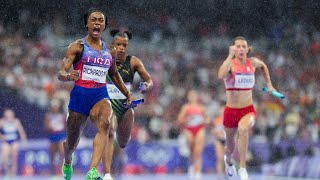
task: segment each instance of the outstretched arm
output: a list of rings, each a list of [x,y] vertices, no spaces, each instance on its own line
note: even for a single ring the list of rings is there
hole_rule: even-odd
[[[252,57],[251,60],[252,66],[256,68],[260,68],[261,69],[267,86],[270,92],[275,91],[277,90],[273,87],[271,80],[270,75],[268,68],[264,62],[259,59],[255,57]]]
[[[150,75],[146,69],[145,69],[144,65],[141,60],[134,56],[133,55],[131,61],[131,66],[133,66],[134,71],[138,72],[139,75],[144,82],[143,81],[144,86],[144,90],[140,91],[143,93],[148,92],[152,90],[154,85]]]
[[[61,65],[60,70],[58,75],[58,79],[61,81],[74,81],[78,80],[79,76],[79,74],[78,76],[79,71],[73,70],[70,72],[69,72],[71,67],[77,56],[78,55],[82,52],[82,48],[81,41],[79,40],[75,42],[70,44],[66,52],[66,54]]]

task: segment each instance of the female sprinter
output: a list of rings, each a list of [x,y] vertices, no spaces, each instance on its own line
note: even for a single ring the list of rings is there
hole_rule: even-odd
[[[240,167],[238,171],[241,180],[248,180],[248,174],[246,168],[246,156],[248,148],[249,132],[250,128],[254,125],[256,113],[253,103],[252,92],[255,82],[255,70],[258,68],[262,70],[266,85],[269,89],[270,92],[275,90],[271,82],[268,68],[263,61],[255,57],[248,57],[247,54],[249,53],[250,49],[246,40],[244,37],[236,37],[232,46],[229,47],[229,54],[228,56],[219,69],[218,74],[219,79],[223,79],[226,87],[226,106],[224,110],[224,118],[223,123],[226,134],[226,153],[224,157],[226,172],[229,176],[233,176],[237,174],[233,160],[231,159],[234,152],[236,143],[236,136],[239,155]]]
[[[132,97],[130,91],[127,90],[117,70],[115,62],[105,42],[101,40],[102,34],[106,27],[107,18],[101,10],[95,9],[89,9],[88,13],[84,15],[84,21],[88,32],[87,36],[70,44],[62,63],[58,78],[62,81],[74,81],[75,84],[70,94],[69,108],[67,122],[67,138],[64,144],[64,163],[62,167],[62,172],[66,180],[70,180],[73,174],[72,163],[72,154],[75,150],[79,142],[80,135],[89,117],[98,130],[93,141],[93,152],[91,160],[90,169],[86,175],[85,180],[95,180],[100,178],[97,169],[96,169],[100,161],[107,142],[107,138],[111,124],[111,117],[112,111],[106,86],[106,75],[108,74],[118,89],[125,95],[127,104],[131,107]],[[71,66],[74,69],[70,70]]]
[[[202,154],[205,144],[205,125],[208,124],[208,118],[206,113],[205,108],[202,103],[199,102],[199,98],[197,92],[193,90],[190,90],[187,95],[188,102],[184,105],[182,107],[178,115],[177,122],[179,126],[183,128],[183,132],[186,137],[190,152],[190,158],[189,175],[191,179],[201,179],[202,161]]]

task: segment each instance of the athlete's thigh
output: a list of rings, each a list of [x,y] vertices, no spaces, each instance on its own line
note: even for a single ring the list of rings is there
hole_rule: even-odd
[[[112,114],[111,104],[109,100],[105,98],[95,104],[90,111],[90,118],[93,123],[97,123],[97,121],[102,120],[105,122],[103,123],[111,123],[111,112]]]
[[[81,127],[83,129],[86,123],[88,116],[82,114],[77,112],[75,112],[71,110],[68,111],[67,124],[67,132],[69,131],[73,132],[71,131],[76,131],[80,130]]]
[[[194,143],[195,145],[195,149],[199,150],[197,151],[202,151],[204,147],[205,141],[205,128],[201,128],[197,133],[195,137]]]
[[[249,113],[247,114],[240,119],[239,123],[238,128],[248,128],[248,129],[252,127],[253,127],[253,126],[255,123],[255,114],[253,113]]]
[[[185,129],[184,128],[183,133],[185,136],[189,147],[193,147],[194,143],[194,139],[195,139],[193,134],[189,131]]]
[[[1,155],[3,159],[5,158],[6,160],[10,151],[10,145],[7,143],[3,143],[1,149]]]
[[[115,135],[113,134],[117,128],[118,124],[116,115],[115,115],[114,111],[112,111],[111,116],[111,124],[109,134],[111,135]]]
[[[11,144],[10,147],[10,153],[12,158],[13,158],[17,157],[18,153],[19,146],[17,142],[15,142]]]
[[[59,141],[57,144],[58,152],[61,156],[64,152],[64,151],[63,147],[64,149],[63,145],[63,141]]]
[[[55,153],[57,148],[57,146],[55,142],[52,142],[51,144],[50,142],[49,149],[51,153]]]
[[[122,118],[118,120],[118,127],[119,133],[123,132],[130,133],[134,122],[134,111],[132,109],[129,109],[123,114]]]
[[[225,132],[226,134],[226,138],[231,138],[235,137],[235,136],[237,132],[237,128],[230,128],[224,127]]]

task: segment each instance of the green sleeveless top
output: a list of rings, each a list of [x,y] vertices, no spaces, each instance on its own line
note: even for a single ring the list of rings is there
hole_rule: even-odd
[[[109,83],[113,84],[111,79],[109,75],[107,75],[107,82],[108,82],[107,86],[109,95],[111,99],[111,102],[112,108],[116,115],[118,120],[120,120],[125,112],[129,109],[125,107],[124,104],[126,101],[127,100],[123,97],[120,97],[116,94],[119,94],[120,90],[116,89],[111,89],[108,85]],[[134,73],[131,69],[131,56],[127,56],[126,60],[122,63],[121,62],[117,62],[116,61],[117,69],[124,82],[126,86],[130,91],[130,88],[133,82],[134,77]],[[114,92],[117,91],[117,93]]]

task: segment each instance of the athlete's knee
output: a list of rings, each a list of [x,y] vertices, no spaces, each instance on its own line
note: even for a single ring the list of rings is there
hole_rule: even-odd
[[[227,153],[225,154],[232,154],[234,152],[235,148],[234,146],[228,146],[230,147],[226,146],[225,152]]]
[[[200,158],[201,157],[203,150],[204,149],[196,149],[193,154],[195,156],[193,157]]]
[[[106,131],[110,129],[111,127],[111,118],[109,113],[107,112],[102,112],[98,113],[92,113],[91,112],[90,117],[93,123],[97,126],[99,132],[100,131]]]
[[[243,126],[239,126],[238,128],[238,132],[239,136],[247,136],[249,131],[249,127]]]
[[[123,144],[119,143],[119,147],[123,149],[125,148],[127,144]]]
[[[95,110],[91,110],[90,113],[90,118],[92,122],[96,123],[99,117],[99,111]]]
[[[120,147],[121,148],[125,148],[129,141],[130,137],[128,138],[119,138],[119,136],[117,136],[117,140]]]
[[[106,120],[101,120],[101,119],[97,121],[100,121],[95,123],[97,127],[99,133],[106,134],[104,135],[108,136],[111,134],[109,133],[110,129],[110,123]]]

